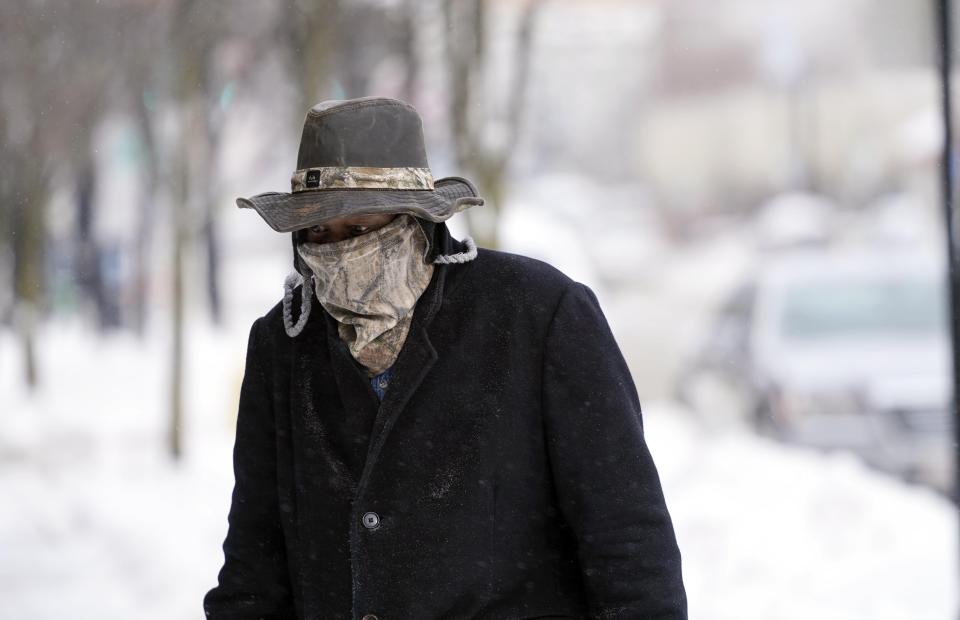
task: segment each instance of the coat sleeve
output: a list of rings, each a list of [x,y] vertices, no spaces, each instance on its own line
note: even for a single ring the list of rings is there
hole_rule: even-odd
[[[575,534],[583,581],[587,595],[591,619],[679,620],[687,618],[686,593],[682,582],[680,553],[657,471],[645,441],[638,394],[627,366],[592,289],[578,282],[570,282],[559,302],[546,335],[542,388],[544,427],[560,511]]]
[[[262,318],[253,322],[248,339],[244,376],[241,387],[233,456],[235,482],[228,517],[228,532],[223,543],[224,563],[218,575],[218,585],[206,593],[203,604],[206,617],[217,620],[285,619],[294,617],[289,574],[287,566],[284,540],[279,518],[276,466],[276,438],[270,384],[263,368],[263,349],[258,332]]]

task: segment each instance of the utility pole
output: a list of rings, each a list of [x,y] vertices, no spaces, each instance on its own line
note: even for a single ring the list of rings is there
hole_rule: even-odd
[[[949,311],[951,328],[952,348],[953,397],[951,402],[954,442],[954,481],[953,496],[954,502],[960,504],[960,412],[957,405],[960,391],[960,315],[956,306],[960,300],[960,284],[958,280],[957,251],[955,220],[955,200],[956,160],[953,139],[952,98],[952,13],[951,0],[935,0],[938,38],[938,61],[941,85],[941,97],[944,137],[941,171],[943,214],[946,231],[949,281]]]

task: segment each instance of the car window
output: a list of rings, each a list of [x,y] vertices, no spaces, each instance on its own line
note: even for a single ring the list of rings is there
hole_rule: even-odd
[[[781,334],[787,339],[806,340],[839,337],[871,336],[876,337],[914,337],[941,334],[945,329],[945,301],[942,284],[931,279],[848,279],[822,282],[800,283],[789,286],[785,292],[781,319]]]

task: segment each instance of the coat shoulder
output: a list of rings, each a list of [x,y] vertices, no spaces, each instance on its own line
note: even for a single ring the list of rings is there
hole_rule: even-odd
[[[279,300],[265,313],[260,318],[261,324],[270,331],[279,330],[283,330],[283,301]],[[302,284],[294,290],[294,300],[299,308],[301,289],[302,291]]]
[[[501,322],[518,321],[537,325],[548,323],[564,294],[576,282],[557,268],[541,260],[514,253],[483,248],[479,248],[476,259],[466,264],[462,272],[455,277],[456,282],[445,294],[452,303],[463,303],[475,309],[488,320]]]
[[[498,287],[511,291],[516,289],[534,292],[547,296],[551,294],[559,295],[575,281],[557,268],[542,260],[510,252],[483,248],[479,248],[475,268],[476,274],[486,282],[494,283]]]

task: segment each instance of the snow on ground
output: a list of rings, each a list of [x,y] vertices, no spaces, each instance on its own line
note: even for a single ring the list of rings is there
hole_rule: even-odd
[[[0,337],[0,390],[4,395],[4,413],[0,438],[0,486],[5,497],[0,509],[0,618],[37,619],[202,618],[200,601],[205,590],[215,583],[232,484],[231,459],[233,422],[246,340],[244,332],[222,333],[199,330],[191,333],[194,342],[188,367],[187,398],[184,459],[175,465],[166,454],[165,334],[156,334],[143,346],[130,336],[112,336],[100,341],[73,325],[51,325],[41,341],[44,389],[32,398],[20,387],[12,339],[7,332]]]
[[[0,448],[0,483],[5,499],[0,510],[0,617],[24,619],[197,618],[203,593],[215,583],[232,482],[230,460],[233,418],[246,335],[241,326],[222,332],[192,331],[191,368],[203,370],[203,383],[190,381],[185,461],[172,467],[163,451],[163,334],[156,334],[143,346],[124,336],[99,341],[71,325],[53,325],[44,338],[47,389],[31,400],[16,383],[9,333],[0,340],[6,406]],[[952,617],[956,608],[956,518],[950,503],[927,491],[903,485],[866,469],[850,457],[792,449],[737,431],[703,432],[686,412],[665,401],[649,401],[644,408],[647,437],[659,469],[681,547],[692,618],[789,620],[802,618],[939,620]]]
[[[943,620],[957,616],[957,517],[951,503],[925,488],[907,486],[868,469],[848,453],[825,454],[786,446],[731,428],[728,432],[704,431],[694,423],[692,414],[660,400],[644,407],[646,437],[660,474],[679,540],[691,617],[718,620],[764,619],[797,620],[820,618],[835,620]]]

